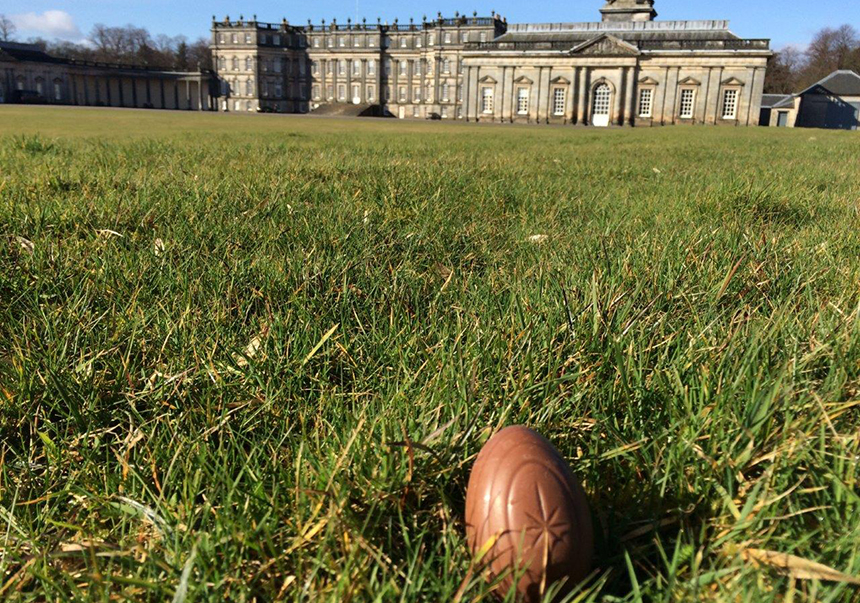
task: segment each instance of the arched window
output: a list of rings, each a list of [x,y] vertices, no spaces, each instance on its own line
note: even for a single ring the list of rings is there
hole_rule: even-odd
[[[53,82],[53,93],[55,101],[61,101],[63,97],[62,92],[62,80],[56,78]]]
[[[609,119],[612,93],[609,85],[605,83],[601,83],[594,89],[592,109],[592,123],[596,126],[605,126],[609,125]]]
[[[254,92],[254,84],[252,79],[249,79],[246,83],[246,95],[251,96],[253,96]]]
[[[226,69],[226,59],[223,57],[219,57],[218,61],[218,65],[219,71],[225,71]]]
[[[232,61],[232,70],[234,71],[238,71],[239,67],[238,58],[233,56]]]

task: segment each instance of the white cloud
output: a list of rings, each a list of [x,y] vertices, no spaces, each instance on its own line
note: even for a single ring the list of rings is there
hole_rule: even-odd
[[[80,29],[71,14],[60,10],[48,10],[41,13],[30,12],[10,16],[18,31],[47,37],[78,41],[84,37]]]

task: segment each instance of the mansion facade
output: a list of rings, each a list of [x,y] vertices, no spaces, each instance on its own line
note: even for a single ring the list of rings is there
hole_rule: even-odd
[[[771,55],[768,39],[741,39],[729,29],[728,21],[657,21],[654,0],[605,0],[599,22],[569,23],[509,24],[500,15],[426,19],[418,23],[336,23],[300,26],[243,20],[212,21],[212,58],[220,85],[215,109],[222,111],[320,112],[374,108],[397,117],[456,119],[480,122],[554,123],[592,126],[694,124],[758,125],[767,60]]]

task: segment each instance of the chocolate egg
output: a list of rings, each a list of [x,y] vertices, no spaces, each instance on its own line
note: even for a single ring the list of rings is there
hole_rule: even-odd
[[[593,553],[593,536],[591,519],[584,491],[559,453],[543,436],[523,426],[513,426],[501,430],[490,439],[480,452],[472,469],[467,489],[465,517],[467,540],[474,555],[488,548],[480,561],[487,566],[490,581],[504,575],[496,592],[502,598],[513,588],[517,593],[517,599],[528,603],[539,602],[549,587],[561,580],[565,581],[560,594],[568,592],[589,574]]]

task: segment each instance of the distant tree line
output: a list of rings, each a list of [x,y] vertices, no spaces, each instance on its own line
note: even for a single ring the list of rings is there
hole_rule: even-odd
[[[836,28],[825,28],[819,31],[805,50],[790,46],[779,51],[769,60],[765,84],[765,93],[787,94],[799,92],[817,82],[836,70],[847,69],[860,73],[860,35],[854,27],[846,24]]]
[[[63,57],[94,61],[140,65],[183,71],[194,71],[200,68],[212,69],[212,62],[208,39],[202,37],[190,43],[185,36],[169,36],[162,34],[152,36],[146,28],[130,25],[114,27],[96,23],[83,44],[57,40],[51,41],[40,38],[32,38],[26,41],[40,46],[48,53]],[[13,23],[3,15],[0,15],[0,40],[8,41],[14,39],[15,28]]]

